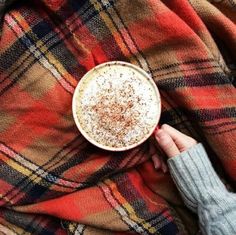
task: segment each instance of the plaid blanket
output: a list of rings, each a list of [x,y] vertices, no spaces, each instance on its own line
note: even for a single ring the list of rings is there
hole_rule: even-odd
[[[236,0],[217,1],[195,0],[55,0],[19,0],[17,1],[0,1],[0,12],[2,16],[0,47],[0,234],[43,234],[82,234],[87,235],[124,234],[194,234],[198,232],[197,218],[184,205],[169,175],[154,169],[151,159],[154,144],[151,138],[139,147],[126,152],[112,153],[97,148],[86,141],[78,131],[73,120],[71,106],[73,92],[80,78],[90,69],[103,62],[115,60],[128,61],[141,67],[153,77],[160,90],[162,98],[162,112],[161,123],[168,123],[178,129],[204,143],[212,161],[225,183],[234,190],[236,185],[236,94],[235,90],[236,54]]]

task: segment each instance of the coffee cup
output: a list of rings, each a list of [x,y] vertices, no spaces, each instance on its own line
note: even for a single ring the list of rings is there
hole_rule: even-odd
[[[77,86],[73,95],[72,108],[73,115],[76,125],[83,136],[90,142],[100,148],[112,151],[124,151],[138,146],[150,137],[155,129],[159,121],[161,112],[161,103],[160,94],[156,85],[150,75],[137,66],[123,61],[113,61],[98,65],[89,71],[82,77]]]

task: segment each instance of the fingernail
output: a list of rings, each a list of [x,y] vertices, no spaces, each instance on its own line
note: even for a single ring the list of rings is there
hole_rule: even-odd
[[[159,129],[155,134],[156,139],[159,141],[160,141],[160,139],[163,133],[163,130]]]
[[[160,162],[154,162],[154,167],[155,169],[159,169],[160,167]]]
[[[158,126],[157,124],[156,128],[155,128],[153,133],[156,134],[160,128],[159,124]]]

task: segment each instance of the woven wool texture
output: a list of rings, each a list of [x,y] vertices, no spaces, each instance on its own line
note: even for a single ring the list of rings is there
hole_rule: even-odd
[[[159,234],[163,235],[188,234],[193,235],[199,231],[197,217],[185,207],[169,175],[154,169],[151,159],[154,145],[152,138],[136,148],[126,152],[112,153],[96,148],[85,140],[78,131],[73,120],[71,106],[73,93],[80,78],[90,69],[103,62],[118,60],[130,62],[142,68],[152,76],[160,90],[162,101],[162,110],[161,123],[167,123],[202,142],[206,148],[214,167],[218,170],[224,182],[234,190],[236,185],[236,94],[235,90],[236,54],[236,0],[217,1],[195,0],[73,0],[35,0],[27,1],[0,1],[1,25],[0,52],[0,234],[25,234],[82,234],[87,235],[124,234]]]

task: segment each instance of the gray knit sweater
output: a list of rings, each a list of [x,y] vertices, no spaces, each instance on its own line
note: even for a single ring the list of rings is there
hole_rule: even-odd
[[[224,185],[219,178],[213,168],[209,160],[205,150],[202,144],[198,144],[177,156],[169,159],[168,162],[171,174],[180,192],[187,207],[189,208],[194,212],[198,214],[200,226],[202,233],[208,235],[236,235],[236,194],[228,192]]]

